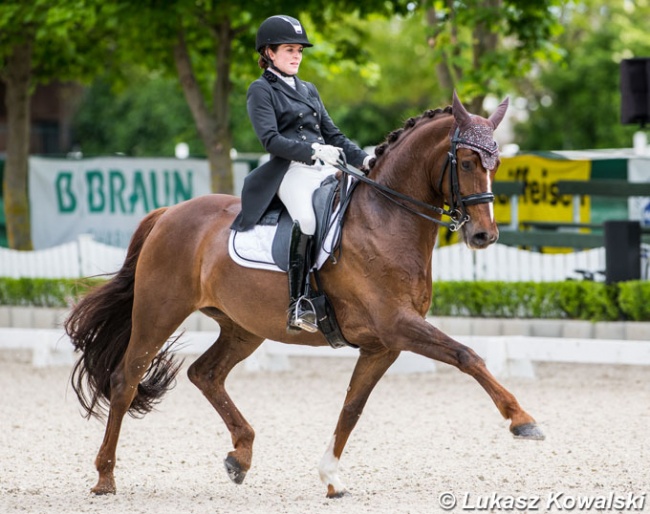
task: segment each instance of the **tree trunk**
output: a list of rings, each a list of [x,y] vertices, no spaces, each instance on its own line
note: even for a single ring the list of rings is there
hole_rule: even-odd
[[[491,28],[488,20],[482,20],[477,23],[473,33],[473,66],[475,70],[480,70],[482,59],[487,55],[496,51],[498,42],[498,34]],[[476,114],[483,115],[483,103],[485,96],[484,94],[478,96],[473,99],[469,106],[470,112]],[[483,8],[491,10],[493,12],[497,12],[501,6],[501,0],[484,0]]]
[[[216,136],[215,159],[216,170],[212,170],[212,180],[213,190],[232,194],[234,187],[232,168],[232,161],[230,153],[232,146],[232,136],[230,128],[230,110],[229,99],[231,90],[230,73],[233,36],[229,19],[225,18],[215,28],[215,42],[217,46],[216,61],[216,74],[212,100],[216,119]]]
[[[452,91],[454,87],[454,81],[451,75],[451,73],[446,60],[441,60],[435,64],[436,73],[440,86],[445,90]],[[427,24],[431,30],[433,35],[430,36],[427,42],[430,47],[433,48],[437,45],[435,34],[439,31],[435,6],[431,6],[425,10],[425,17]]]
[[[233,194],[233,184],[232,163],[230,155],[232,137],[230,133],[228,100],[230,59],[230,48],[231,40],[219,41],[219,47],[217,53],[217,75],[213,92],[214,112],[210,112],[206,104],[196,79],[183,33],[180,31],[174,51],[174,58],[181,85],[206,151],[210,167],[211,177],[211,188],[214,193]]]
[[[4,174],[4,197],[8,242],[10,248],[21,250],[32,250],[28,191],[27,187],[30,131],[30,95],[32,42],[25,42],[15,46],[6,61],[6,65],[2,76],[6,85],[5,103],[7,111],[7,144]]]
[[[463,70],[460,66],[453,64],[461,50],[458,44],[458,32],[455,19],[454,12],[456,8],[453,0],[445,0],[445,6],[446,10],[449,14],[449,18],[442,23],[450,25],[449,34],[450,41],[449,48],[442,49],[443,58],[435,65],[436,74],[441,87],[447,90],[451,93],[455,88],[457,83],[463,80]],[[435,4],[425,10],[425,19],[433,34],[429,39],[428,43],[431,48],[435,47],[438,43],[435,35],[441,32],[445,28],[440,26],[440,22],[436,11]]]

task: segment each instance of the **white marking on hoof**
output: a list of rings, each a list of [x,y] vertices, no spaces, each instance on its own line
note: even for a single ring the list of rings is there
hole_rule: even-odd
[[[338,474],[339,463],[339,459],[334,456],[333,450],[336,437],[335,433],[329,444],[327,449],[322,458],[319,465],[319,473],[321,480],[328,488],[328,496],[334,496],[329,492],[333,490],[337,496],[338,495],[345,493],[346,489]]]

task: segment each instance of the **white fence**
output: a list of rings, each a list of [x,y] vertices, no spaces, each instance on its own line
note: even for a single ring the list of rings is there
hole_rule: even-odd
[[[14,278],[28,277],[33,278],[75,278],[92,276],[115,272],[119,270],[126,256],[126,249],[110,246],[94,241],[91,235],[82,235],[75,241],[40,251],[19,251],[0,248],[0,276]]]
[[[600,248],[578,252],[557,254],[542,254],[497,244],[483,250],[471,251],[463,243],[451,246],[438,248],[433,251],[432,267],[434,281],[471,280],[530,281],[538,282],[561,281],[570,278],[582,278],[575,270],[580,269],[596,272],[605,270],[605,249]],[[116,272],[124,261],[127,250],[95,242],[90,235],[79,236],[77,241],[44,250],[28,252],[0,248],[0,276],[16,278],[24,277],[59,278],[76,278]],[[648,278],[644,272],[641,278]]]
[[[498,244],[493,245],[483,250],[471,251],[463,243],[435,249],[433,253],[432,268],[434,281],[470,281],[474,280],[501,281],[528,281],[541,282],[562,281],[568,278],[582,278],[575,270],[580,269],[594,273],[605,269],[605,249],[601,248],[569,253],[544,254]]]

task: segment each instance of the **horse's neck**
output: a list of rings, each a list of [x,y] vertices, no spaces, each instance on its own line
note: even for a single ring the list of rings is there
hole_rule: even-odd
[[[390,156],[390,160],[388,161],[371,176],[375,181],[404,195],[422,202],[433,204],[439,201],[431,183],[428,166],[430,166],[428,157],[420,156],[408,155],[403,158],[396,156]]]
[[[439,225],[418,215],[412,211],[420,212],[430,217],[439,218],[436,213],[416,206],[407,201],[396,198],[393,201],[371,186],[366,185],[357,192],[358,196],[352,204],[354,214],[350,220],[356,220],[366,234],[373,233],[373,242],[379,250],[409,254],[412,258],[419,254],[425,259],[429,259],[434,246]],[[400,162],[400,166],[389,169],[380,169],[370,176],[379,183],[413,199],[441,208],[444,202],[436,194],[430,182],[429,174],[425,168],[426,160],[411,160],[405,159]]]
[[[393,197],[394,202],[372,186],[361,183],[361,189],[356,193],[349,222],[355,225],[355,237],[365,241],[368,246],[368,258],[372,252],[379,254],[390,253],[404,256],[403,263],[396,263],[403,267],[417,267],[429,264],[439,226],[434,222],[419,216],[413,210],[439,220],[440,215],[433,211]],[[440,126],[446,120],[425,120],[424,124],[405,130],[379,158],[369,177],[378,183],[417,201],[439,208],[443,207],[444,201],[437,191],[439,176],[442,172],[449,147],[448,126]]]

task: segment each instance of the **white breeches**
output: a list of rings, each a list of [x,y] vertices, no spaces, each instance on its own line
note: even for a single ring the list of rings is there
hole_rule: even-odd
[[[312,204],[312,195],[326,177],[338,171],[334,166],[318,164],[308,165],[292,161],[281,183],[277,194],[287,209],[293,220],[298,220],[303,234],[312,235],[316,232],[316,220]]]

